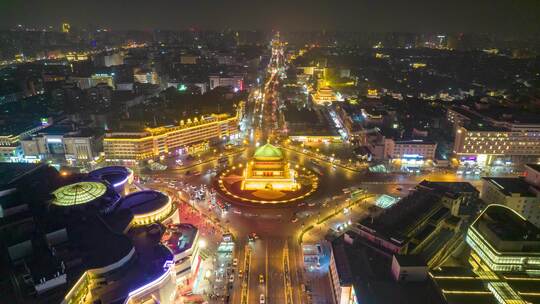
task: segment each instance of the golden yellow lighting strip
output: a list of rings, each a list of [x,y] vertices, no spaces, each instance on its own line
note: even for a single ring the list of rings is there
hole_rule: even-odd
[[[491,295],[492,293],[488,291],[474,291],[456,290],[448,290],[442,289],[442,292],[446,294],[466,294],[485,295]]]
[[[220,177],[218,181],[219,186],[222,191],[228,195],[241,200],[244,201],[256,203],[266,204],[270,204],[285,203],[291,202],[304,198],[312,194],[318,187],[318,178],[316,177],[312,177],[312,186],[311,190],[304,194],[300,196],[286,200],[275,200],[271,201],[263,200],[255,200],[242,197],[239,196],[232,193],[223,185],[223,181],[222,179],[225,173],[223,173]]]

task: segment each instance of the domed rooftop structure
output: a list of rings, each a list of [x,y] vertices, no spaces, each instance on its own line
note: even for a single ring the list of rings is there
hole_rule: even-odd
[[[88,176],[90,180],[102,180],[107,182],[111,184],[118,193],[122,194],[126,194],[126,184],[131,184],[133,179],[133,171],[128,168],[121,166],[107,166],[90,172]]]
[[[283,160],[284,156],[283,157],[283,153],[280,148],[274,146],[268,143],[267,143],[256,150],[253,156],[255,160],[263,161],[270,160]]]
[[[157,222],[176,222],[178,219],[178,213],[177,209],[169,196],[161,192],[153,190],[145,190],[132,193],[126,196],[123,200],[120,207],[122,209],[130,209],[134,216],[133,223],[134,226],[142,226],[151,224]]]
[[[105,184],[98,182],[80,182],[74,184],[68,185],[60,188],[54,191],[53,194],[55,198],[52,202],[52,204],[65,207],[85,204],[98,199],[105,195],[107,188]]]

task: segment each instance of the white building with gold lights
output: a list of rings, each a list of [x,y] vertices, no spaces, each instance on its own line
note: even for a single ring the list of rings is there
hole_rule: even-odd
[[[201,146],[208,146],[209,142],[217,141],[237,136],[239,119],[239,115],[232,116],[225,114],[214,114],[181,121],[179,125],[174,125],[152,128],[148,128],[143,131],[131,131],[125,132],[117,131],[106,133],[103,143],[106,161],[117,161],[121,160],[130,161],[136,161],[150,159],[170,152],[174,152],[179,149],[186,149],[189,151]]]

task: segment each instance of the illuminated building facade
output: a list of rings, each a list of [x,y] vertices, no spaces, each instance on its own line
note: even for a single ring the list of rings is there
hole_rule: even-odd
[[[69,23],[63,23],[62,26],[61,30],[63,34],[64,33],[69,33],[70,31],[71,26],[70,25]]]
[[[75,82],[79,88],[83,90],[91,88],[96,86],[101,83],[104,83],[111,87],[115,87],[114,77],[114,73],[110,73],[112,74],[94,74],[89,77],[79,77],[71,76],[70,75],[69,80]]]
[[[56,134],[43,132],[31,137],[21,140],[21,146],[24,158],[28,162],[51,159],[52,158],[64,158],[68,162],[88,162],[92,161],[98,156],[100,148],[97,139],[92,134],[84,134],[76,132],[67,132],[64,134]]]
[[[384,141],[384,150],[385,158],[401,160],[403,164],[418,165],[422,165],[427,160],[433,160],[435,157],[435,152],[437,147],[437,143],[423,140],[417,140],[397,141],[391,138],[386,138]]]
[[[338,262],[342,263],[346,259],[345,255],[341,251],[342,248],[335,246],[330,252],[329,272],[333,302],[337,304],[357,304],[359,303],[357,299],[354,286],[350,277],[350,271],[347,271],[347,268],[341,265],[338,269]],[[336,262],[336,254],[340,255],[339,256]]]
[[[471,161],[481,166],[496,165],[511,165],[516,163],[535,162],[540,158],[540,126],[530,130],[509,130],[505,128],[495,127],[478,128],[462,127],[458,128],[455,135],[454,146],[454,152],[460,161],[464,162]]]
[[[167,126],[155,128],[149,128],[141,132],[111,132],[106,134],[103,143],[106,160],[111,161],[125,160],[130,161],[136,161],[150,159],[170,152],[174,152],[180,149],[188,148],[204,142],[215,142],[237,136],[238,132],[238,113],[235,117],[227,114],[213,114],[185,121],[182,120],[178,126]]]
[[[369,98],[380,98],[380,95],[377,89],[367,89],[366,97]]]
[[[134,72],[134,81],[139,83],[152,84],[158,84],[159,82],[158,76],[156,72],[152,71],[147,71],[142,70]]]
[[[129,293],[127,299],[122,303],[127,304],[145,304],[150,303],[171,304],[175,303],[176,291],[177,291],[176,282],[176,278],[173,267],[168,267],[162,275],[153,281],[134,290]]]
[[[165,245],[170,250],[173,255],[173,259],[171,265],[176,273],[176,278],[177,284],[190,284],[193,278],[197,277],[200,267],[201,260],[199,242],[199,235],[197,227],[191,224],[172,224],[167,226],[166,230],[161,239],[161,243]]]
[[[270,144],[266,144],[258,148],[255,152],[253,158],[246,166],[243,173],[243,177],[242,190],[294,190],[298,189],[299,185],[295,180],[296,173],[284,159],[282,151],[278,148]]]
[[[25,137],[35,133],[50,125],[47,119],[43,119],[42,124],[33,125],[10,132],[0,133],[0,161],[5,162],[20,162],[23,156],[21,146],[20,140]]]
[[[540,121],[533,116],[527,117],[528,113],[515,112],[510,109],[502,116],[489,112],[489,107],[477,109],[466,107],[450,107],[447,111],[447,120],[453,124],[455,133],[453,151],[458,161],[464,164],[477,165],[481,167],[488,166],[503,166],[522,165],[528,163],[537,163],[540,158]]]
[[[226,77],[218,76],[210,76],[209,79],[210,86],[209,86],[211,91],[217,87],[225,87],[229,86],[231,87],[236,91],[242,91],[244,88],[244,81],[242,76],[230,76]]]
[[[330,104],[335,101],[337,101],[338,97],[330,87],[322,86],[323,87],[319,87],[315,93],[311,94],[312,99],[314,103],[319,105]]]
[[[448,267],[445,266],[432,270],[430,274],[439,288],[446,301],[451,304],[456,303],[483,303],[518,304],[537,303],[540,295],[537,291],[540,272],[540,229],[527,220],[517,212],[503,205],[492,204],[487,206],[472,223],[468,229],[465,238],[466,243],[470,246],[471,251],[465,251],[465,258],[468,258],[468,264],[457,268],[455,264]]]
[[[472,258],[478,263],[479,267],[486,266],[492,271],[501,272],[524,273],[535,275],[540,275],[540,229],[535,226],[515,211],[505,206],[499,205],[489,205],[472,224],[467,232],[466,241],[476,255],[472,254]]]
[[[72,61],[84,61],[88,60],[88,54],[84,52],[69,52],[65,54],[66,59],[71,62]]]
[[[132,226],[145,226],[154,223],[161,223],[165,224],[172,223],[178,223],[179,219],[178,210],[172,202],[171,198],[167,195],[158,191],[150,190],[145,190],[132,193],[126,196],[123,200],[121,206],[122,209],[129,209],[133,215],[133,219],[131,223]]]

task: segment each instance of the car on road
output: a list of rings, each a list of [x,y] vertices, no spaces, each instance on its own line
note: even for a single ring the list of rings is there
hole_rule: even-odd
[[[309,205],[307,206],[312,207],[316,205],[316,203],[315,202],[311,202],[307,204]]]
[[[259,282],[260,284],[264,284],[264,278],[263,274],[259,274]]]
[[[233,261],[233,264],[231,265],[236,266],[238,265],[238,260],[236,257]]]
[[[238,272],[238,277],[241,278],[243,277],[243,272],[244,271],[240,270]]]
[[[232,273],[229,277],[229,282],[232,283],[234,282],[234,276]]]
[[[260,297],[260,304],[264,304],[265,302],[265,298],[264,294],[261,294]]]
[[[199,171],[194,171],[193,174],[195,176],[197,176],[201,174],[201,172]]]
[[[401,191],[404,189],[401,187],[397,187],[396,189],[397,191]]]
[[[304,202],[302,202],[298,204],[298,207],[301,207],[306,205],[306,203]]]
[[[296,218],[295,216],[291,221],[292,223],[296,223],[298,220],[297,216]]]

